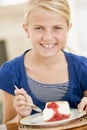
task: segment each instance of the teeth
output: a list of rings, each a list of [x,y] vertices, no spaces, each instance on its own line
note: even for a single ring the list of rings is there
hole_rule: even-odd
[[[49,44],[49,48],[51,48],[55,46],[51,44],[50,46]]]
[[[54,47],[54,44],[49,44],[51,45],[45,44],[47,45],[42,45],[46,48],[50,48]]]
[[[49,45],[45,44],[47,45],[42,45],[46,48],[49,48]]]

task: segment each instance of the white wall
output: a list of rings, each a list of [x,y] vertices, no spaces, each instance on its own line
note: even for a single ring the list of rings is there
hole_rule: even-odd
[[[76,52],[80,54],[85,55],[87,56],[87,0],[69,0],[71,1],[67,0],[70,2],[71,9],[72,21],[72,28],[70,32],[69,41],[68,46],[74,50]]]
[[[81,0],[77,0],[75,6],[76,12],[76,17],[77,15],[76,19],[77,18],[76,20],[78,25],[79,35],[79,40],[80,38],[79,42],[80,40],[79,44],[80,50],[81,52],[85,52],[87,55],[87,0],[82,0],[84,1]],[[79,6],[76,6],[77,5],[79,4]]]
[[[21,5],[14,6],[10,7],[11,6],[7,7],[0,7],[0,37],[1,41],[3,38],[6,42],[6,47],[8,59],[11,59],[16,56],[22,53],[22,52],[30,47],[29,40],[28,40],[26,35],[24,31],[22,26],[23,22],[24,13],[26,5],[25,4],[21,4]]]

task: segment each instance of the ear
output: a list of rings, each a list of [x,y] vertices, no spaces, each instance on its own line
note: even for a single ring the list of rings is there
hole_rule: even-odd
[[[30,37],[29,32],[27,27],[24,23],[23,26],[23,27],[28,37],[29,39]]]
[[[68,30],[70,30],[72,26],[72,24],[71,22],[68,26]]]

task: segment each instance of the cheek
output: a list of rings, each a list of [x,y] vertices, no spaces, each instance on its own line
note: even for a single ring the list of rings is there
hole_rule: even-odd
[[[66,41],[67,37],[67,33],[65,32],[66,33],[62,33],[58,35],[57,36],[60,42]]]
[[[32,44],[36,44],[40,42],[40,36],[36,35],[34,35],[34,34],[30,36],[30,39]]]
[[[40,33],[31,33],[30,36],[31,41],[37,41],[41,40],[42,36],[42,34]]]

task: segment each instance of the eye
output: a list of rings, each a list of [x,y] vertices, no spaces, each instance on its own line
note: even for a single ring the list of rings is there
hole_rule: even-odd
[[[43,30],[44,28],[40,26],[39,27],[35,27],[36,30]]]
[[[56,26],[55,25],[54,30],[61,30],[62,28],[58,26]]]

